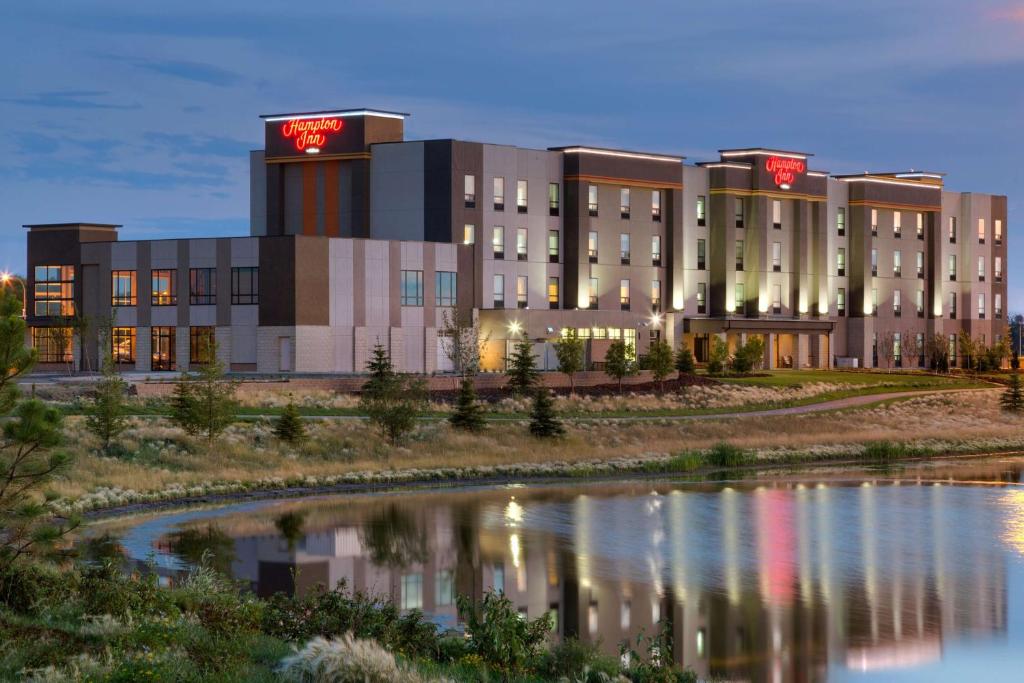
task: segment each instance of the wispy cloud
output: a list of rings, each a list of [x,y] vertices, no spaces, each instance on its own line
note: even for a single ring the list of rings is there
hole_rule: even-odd
[[[213,64],[203,62],[139,58],[119,55],[107,54],[101,56],[106,59],[128,64],[139,69],[160,75],[213,86],[224,87],[240,84],[244,80],[241,74]]]
[[[192,154],[207,157],[223,157],[238,160],[246,159],[248,151],[253,147],[252,143],[231,138],[198,134],[168,133],[152,131],[145,133],[143,137],[145,141],[161,147],[172,156],[177,156],[183,154]]]
[[[0,101],[25,106],[52,108],[77,109],[138,109],[142,106],[138,103],[124,104],[95,101],[99,98],[103,98],[111,94],[107,91],[91,90],[64,90],[40,92],[20,97],[0,99]]]

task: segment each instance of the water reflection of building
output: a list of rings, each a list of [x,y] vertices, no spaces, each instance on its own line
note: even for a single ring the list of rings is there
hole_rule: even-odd
[[[275,532],[235,535],[234,572],[262,595],[345,581],[351,588],[384,594],[403,607],[421,609],[444,625],[456,623],[455,594],[479,597],[491,587],[503,591],[526,618],[555,613],[558,635],[599,643],[607,652],[618,653],[620,642],[666,629],[674,659],[702,675],[756,681],[821,680],[830,666],[871,671],[941,659],[944,644],[956,636],[1003,633],[1006,629],[1006,573],[1002,551],[984,531],[999,527],[995,513],[968,488],[905,482],[901,485],[747,487],[633,496],[530,494],[516,500],[505,491],[427,503],[422,500],[345,507],[343,525],[314,523],[291,545]],[[376,519],[384,519],[400,539],[370,533]]]

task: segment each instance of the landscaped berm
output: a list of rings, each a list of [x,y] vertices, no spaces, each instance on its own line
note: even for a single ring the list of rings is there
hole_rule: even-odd
[[[478,392],[471,376],[446,391],[430,392],[424,379],[396,374],[384,349],[377,348],[360,392],[344,394],[237,383],[215,362],[177,380],[164,396],[140,398],[108,358],[99,375],[80,381],[43,382],[28,375],[35,355],[23,345],[25,327],[14,299],[0,300],[0,409],[5,414],[0,462],[0,679],[56,680],[293,681],[690,681],[696,677],[658,654],[670,646],[661,633],[647,634],[624,659],[602,656],[596,647],[571,640],[551,645],[547,616],[526,622],[502,594],[484,594],[480,603],[462,599],[458,606],[469,639],[442,634],[417,611],[402,613],[389,601],[331,586],[295,597],[258,598],[241,591],[212,567],[200,566],[178,587],[159,587],[154,575],[127,575],[101,543],[71,544],[82,515],[127,506],[301,490],[427,482],[688,473],[806,463],[881,462],[938,454],[1024,451],[1019,378],[1013,375],[798,371],[760,372],[729,360],[711,378],[682,353],[665,355],[651,381],[621,387],[619,380],[635,373],[634,359],[624,351],[607,385],[553,395],[526,355],[510,363],[509,387]]]

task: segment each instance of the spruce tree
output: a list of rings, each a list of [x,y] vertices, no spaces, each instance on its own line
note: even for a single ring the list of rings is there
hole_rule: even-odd
[[[529,427],[530,434],[538,438],[554,438],[564,435],[565,430],[554,409],[554,403],[549,390],[543,386],[535,390]]]
[[[473,379],[467,377],[462,380],[454,411],[449,418],[450,424],[455,428],[471,432],[478,432],[485,428],[484,407],[477,400]]]
[[[1000,401],[1003,410],[1016,413],[1024,412],[1024,393],[1022,389],[1019,371],[1012,371],[1009,385],[1002,395]]]
[[[403,442],[406,436],[414,430],[416,421],[426,405],[426,384],[422,381],[395,373],[389,353],[378,342],[375,346],[367,367],[370,377],[361,390],[360,407],[368,416],[371,422],[378,427],[393,445]]]
[[[106,353],[102,362],[102,376],[97,385],[93,400],[87,411],[86,428],[100,439],[103,452],[109,454],[112,443],[127,427],[124,400],[127,384],[118,374],[111,353]]]
[[[237,404],[235,400],[236,383],[226,379],[223,363],[217,359],[216,345],[212,345],[209,354],[210,361],[204,364],[194,378],[183,372],[175,387],[172,403],[172,420],[184,429],[190,434],[205,436],[210,443],[225,430],[235,418]]]
[[[527,339],[523,339],[515,344],[513,355],[508,360],[508,367],[505,374],[509,377],[508,386],[516,396],[528,395],[539,382],[539,375],[535,362],[532,343]]]
[[[680,375],[690,375],[695,374],[696,370],[695,360],[693,354],[689,348],[681,346],[675,357],[675,366]]]
[[[304,441],[306,437],[305,426],[302,418],[297,407],[293,401],[289,400],[282,413],[276,422],[274,428],[274,433],[277,438],[289,444],[295,445]]]

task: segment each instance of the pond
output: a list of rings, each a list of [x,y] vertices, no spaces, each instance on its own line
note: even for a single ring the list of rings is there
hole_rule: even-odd
[[[703,676],[756,681],[811,680],[963,680],[972,675],[1019,680],[1024,663],[1024,497],[1022,457],[922,464],[891,471],[819,471],[765,475],[735,482],[651,481],[439,489],[256,502],[108,521],[94,526],[90,550],[123,552],[131,564],[154,567],[166,581],[174,581],[203,555],[260,595],[307,590],[319,582],[384,594],[406,609],[421,609],[441,626],[458,626],[454,595],[481,597],[486,590],[502,590],[528,619],[552,612],[559,636],[599,642],[604,650],[617,654],[620,642],[664,630],[674,658]]]

